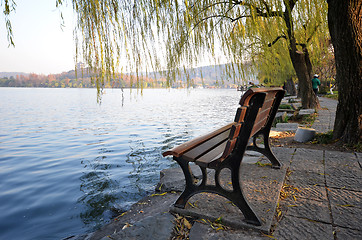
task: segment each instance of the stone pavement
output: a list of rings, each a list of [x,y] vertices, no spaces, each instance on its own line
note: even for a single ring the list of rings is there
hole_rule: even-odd
[[[316,131],[317,132],[326,132],[333,129],[335,119],[335,115],[338,102],[335,100],[327,98],[321,97],[319,97],[319,99],[321,107],[322,108],[317,111],[318,112],[318,116],[313,125],[312,126]]]
[[[277,170],[261,164],[256,165],[251,161],[242,164],[242,176],[246,175],[243,181],[243,188],[250,203],[264,223],[261,229],[256,229],[252,226],[226,227],[219,231],[209,220],[188,218],[189,239],[300,239],[362,239],[362,169],[362,153],[343,152],[297,148],[273,148],[273,151],[283,164],[283,169]],[[171,239],[174,235],[176,229],[180,230],[177,217],[169,211],[172,204],[177,198],[183,188],[183,175],[179,169],[169,169],[161,172],[160,184],[156,188],[162,191],[147,197],[136,204],[127,212],[118,217],[113,221],[96,232],[68,238],[74,240],[97,239]],[[323,108],[320,112],[314,127],[321,127],[317,130],[324,133],[333,127],[334,120],[332,115],[336,104],[325,98],[320,100]],[[208,202],[207,206],[201,206],[194,198],[191,202],[194,209],[203,207],[202,212],[214,214],[214,219],[230,214],[227,209],[214,211],[217,201],[207,201],[209,195],[198,200]],[[261,156],[258,160],[262,163],[266,163],[265,157]],[[243,216],[241,212],[232,213],[238,214],[242,223]],[[279,200],[271,195],[279,195],[280,191],[280,196]],[[230,221],[226,221],[222,224],[230,225]]]

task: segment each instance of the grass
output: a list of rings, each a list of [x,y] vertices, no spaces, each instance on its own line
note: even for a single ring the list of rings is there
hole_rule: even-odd
[[[362,152],[362,142],[358,142],[358,143],[353,145],[349,144],[344,145],[344,148],[348,150],[351,150],[357,152]]]
[[[328,94],[324,95],[324,97],[329,98],[336,100],[338,100],[338,91],[333,91],[334,94],[332,95],[333,94]]]
[[[275,127],[276,127],[276,124],[279,123],[287,123],[289,122],[289,118],[288,116],[284,116],[286,117],[275,118],[272,126]]]
[[[291,105],[287,104],[280,104],[279,107],[279,109],[289,109],[293,110],[293,107]]]
[[[333,132],[332,130],[325,133],[317,133],[312,141],[313,144],[329,144],[337,142],[335,141],[337,140],[333,140]]]
[[[317,113],[313,113],[315,114],[305,115],[304,115],[301,121],[301,124],[305,125],[307,127],[311,127],[315,121],[316,117],[317,117]]]
[[[325,133],[317,133],[314,138],[311,142],[313,144],[323,144],[325,145],[330,144],[334,144],[338,142],[338,139],[333,139],[333,131],[331,130]],[[341,149],[358,152],[362,152],[362,142],[358,142],[357,144],[341,144],[339,145]]]

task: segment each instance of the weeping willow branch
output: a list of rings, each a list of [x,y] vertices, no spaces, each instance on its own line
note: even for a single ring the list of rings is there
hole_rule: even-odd
[[[10,14],[16,10],[16,4],[13,0],[9,1],[10,0],[5,0],[3,1],[5,2],[1,1],[0,2],[2,6],[4,3],[3,15],[4,13],[6,25],[7,37],[9,43],[9,47],[11,46],[15,47],[15,43],[14,43],[12,27],[11,22],[9,18]]]
[[[275,40],[270,43],[268,43],[268,47],[272,47],[279,39],[284,38],[282,39],[287,39],[285,35],[281,35],[283,36],[278,36]]]
[[[315,34],[317,31],[320,25],[321,24],[316,24],[311,34],[307,40],[306,41],[308,44],[310,42],[312,38]]]

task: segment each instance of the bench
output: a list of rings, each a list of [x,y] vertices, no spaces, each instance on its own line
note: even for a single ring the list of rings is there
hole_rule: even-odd
[[[208,192],[218,194],[232,201],[241,211],[245,217],[244,221],[250,224],[260,226],[261,222],[247,202],[242,191],[239,176],[239,171],[244,154],[246,150],[250,150],[260,152],[270,160],[273,168],[280,168],[281,164],[272,152],[270,147],[269,136],[270,130],[277,111],[285,92],[282,88],[253,88],[246,91],[239,102],[241,106],[237,110],[234,121],[229,124],[203,136],[191,140],[163,153],[164,157],[172,154],[174,160],[179,164],[182,169],[185,176],[186,185],[184,190],[173,206],[184,209],[187,202],[193,195],[203,192]],[[221,170],[225,168],[229,169],[231,174],[231,182],[232,190],[228,190],[222,187],[219,179]],[[200,167],[202,174],[202,181],[198,184],[196,179],[190,169],[190,162],[194,163]],[[207,169],[215,169],[215,185],[207,184]],[[257,145],[257,137],[261,136],[263,141],[263,146]]]

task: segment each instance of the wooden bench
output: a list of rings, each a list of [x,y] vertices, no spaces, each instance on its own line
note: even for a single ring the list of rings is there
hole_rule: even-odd
[[[280,168],[281,164],[274,155],[271,150],[269,140],[269,133],[278,108],[285,92],[282,88],[253,88],[246,91],[240,101],[240,106],[237,110],[234,122],[203,136],[191,140],[163,153],[163,156],[172,155],[181,167],[185,176],[186,184],[185,189],[174,205],[176,207],[184,208],[189,198],[198,193],[205,192],[215,193],[227,198],[235,204],[241,211],[244,215],[246,222],[255,225],[260,226],[261,222],[249,205],[243,194],[240,183],[239,176],[239,171],[244,154],[246,150],[251,150],[259,152],[266,156],[271,162],[273,168]],[[224,189],[221,185],[219,179],[221,170],[225,168],[231,169],[232,190]],[[189,162],[193,162],[200,167],[202,174],[202,182],[198,184],[189,166]],[[215,170],[215,185],[207,184],[207,168]],[[264,142],[263,146],[258,146],[256,139],[260,135]],[[254,143],[248,144],[250,138],[252,138]]]

